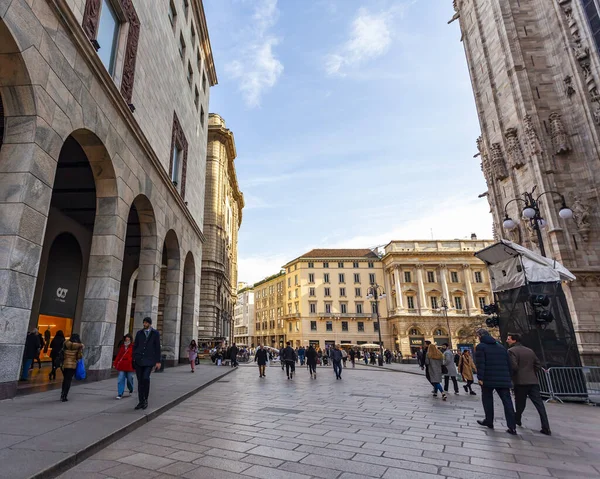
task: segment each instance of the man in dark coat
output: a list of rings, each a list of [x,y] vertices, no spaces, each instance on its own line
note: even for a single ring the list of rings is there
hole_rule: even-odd
[[[536,373],[542,368],[539,360],[534,351],[522,345],[520,341],[520,335],[513,333],[508,333],[507,342],[509,346],[509,356],[511,360],[515,396],[516,410],[516,425],[521,426],[521,418],[526,406],[528,396],[536,408],[540,417],[542,428],[540,432],[546,435],[551,435],[548,417],[545,408],[540,392],[539,381]]]
[[[336,344],[333,349],[330,350],[330,356],[332,360],[333,365],[333,369],[336,376],[336,380],[341,380],[342,368],[342,362],[343,356],[338,344]]]
[[[38,353],[39,346],[40,346],[37,329],[33,329],[30,333],[27,334],[23,356],[23,368],[21,377],[20,381],[27,381],[28,377],[29,371],[33,363],[34,359]]]
[[[349,352],[350,359],[351,365],[352,363],[352,368],[355,368],[355,366],[356,352],[352,347]]]
[[[237,367],[238,365],[237,361],[237,357],[239,350],[235,343],[233,343],[230,349],[229,354],[229,358],[231,361],[231,367]]]
[[[265,377],[265,372],[266,366],[268,359],[268,352],[264,348],[262,344],[256,351],[254,361],[258,363],[259,369],[259,377]]]
[[[312,344],[311,344],[308,349],[306,353],[306,360],[309,370],[311,378],[316,379],[316,369],[318,353]]]
[[[476,331],[481,343],[476,346],[475,360],[479,382],[482,388],[482,401],[486,419],[476,421],[481,425],[493,429],[494,412],[493,397],[494,390],[497,392],[504,405],[505,416],[508,428],[507,433],[516,435],[516,426],[515,413],[510,393],[512,385],[511,363],[508,351],[483,329]]]
[[[161,355],[160,336],[159,332],[152,328],[152,319],[146,316],[143,320],[143,329],[137,332],[134,343],[133,356],[134,365],[138,382],[138,392],[139,402],[134,409],[146,409],[148,405],[148,400],[150,388],[150,376],[152,371],[160,369],[161,365]]]
[[[285,363],[286,372],[288,379],[293,379],[293,375],[295,371],[296,354],[294,349],[291,346],[291,344],[288,340],[286,348],[283,351],[281,355],[282,359]]]

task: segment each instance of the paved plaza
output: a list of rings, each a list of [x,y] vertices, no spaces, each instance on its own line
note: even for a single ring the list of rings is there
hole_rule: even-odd
[[[365,477],[406,478],[450,477],[471,479],[476,478],[600,477],[600,413],[596,407],[577,404],[548,404],[553,437],[540,435],[538,415],[529,403],[518,437],[507,435],[501,413],[491,431],[476,424],[481,415],[480,396],[451,395],[446,403],[431,397],[430,388],[420,375],[383,371],[372,368],[345,369],[342,381],[336,381],[331,368],[318,368],[318,379],[311,381],[306,370],[298,368],[296,379],[289,381],[279,367],[267,368],[267,378],[259,379],[256,367],[247,365],[199,392],[162,415],[112,444],[62,475],[62,479],[143,477],[154,478],[285,478],[356,479]]]

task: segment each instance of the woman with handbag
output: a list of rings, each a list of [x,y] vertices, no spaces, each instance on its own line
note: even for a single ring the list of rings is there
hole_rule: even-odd
[[[129,393],[132,394],[134,389],[134,376],[135,370],[133,366],[133,339],[131,334],[126,334],[124,337],[118,353],[112,366],[119,372],[118,381],[118,394],[116,398],[119,401],[123,396],[125,388],[125,383],[127,383]]]
[[[470,395],[477,395],[472,389],[472,385],[474,381],[474,377],[473,372],[476,372],[476,368],[472,358],[469,350],[465,350],[462,355],[460,359],[458,368],[463,378],[467,383],[467,384],[463,386],[465,392],[469,392]]]
[[[71,383],[76,371],[78,361],[84,357],[82,352],[84,347],[79,336],[77,333],[71,335],[70,339],[65,342],[63,348],[64,353],[63,372],[63,381],[62,386],[61,401],[64,402],[68,401],[67,397],[70,389]]]
[[[52,363],[52,369],[49,375],[49,380],[56,380],[56,370],[62,367],[62,363],[64,359],[64,355],[63,348],[65,340],[64,334],[62,330],[58,330],[55,336],[51,341],[49,346],[51,350],[50,356]]]
[[[187,349],[189,359],[191,367],[191,372],[194,373],[195,371],[195,367],[196,359],[198,355],[198,348],[195,340],[192,340],[190,344]]]

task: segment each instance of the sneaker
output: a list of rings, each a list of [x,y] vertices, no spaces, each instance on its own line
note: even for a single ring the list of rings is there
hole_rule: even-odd
[[[453,394],[458,395],[459,395],[459,391],[457,391]]]
[[[122,395],[117,395],[116,398],[118,400],[122,399]]]
[[[443,401],[446,401],[447,399],[447,395],[445,393],[441,395],[443,396],[442,397]]]
[[[487,427],[491,429],[494,429],[494,426],[487,423],[483,420],[477,420],[477,422],[479,425]]]
[[[517,435],[517,433],[516,429],[510,429],[510,428],[506,430],[506,432],[512,435]]]

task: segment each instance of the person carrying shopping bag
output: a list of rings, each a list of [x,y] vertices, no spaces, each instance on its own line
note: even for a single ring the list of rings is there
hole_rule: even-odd
[[[132,395],[134,388],[134,376],[135,370],[133,364],[133,339],[130,334],[126,334],[124,337],[118,353],[112,366],[119,372],[118,381],[118,394],[116,398],[118,401],[123,397],[125,388],[125,383],[127,383],[129,394]]]
[[[64,402],[68,401],[67,397],[71,386],[72,380],[75,375],[78,363],[83,357],[83,350],[84,346],[81,341],[79,334],[71,334],[70,340],[65,341],[63,348],[64,352],[63,373],[63,379],[61,395],[61,401]]]

